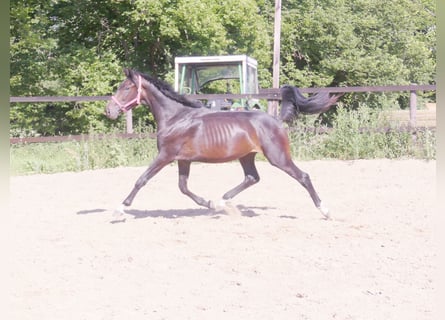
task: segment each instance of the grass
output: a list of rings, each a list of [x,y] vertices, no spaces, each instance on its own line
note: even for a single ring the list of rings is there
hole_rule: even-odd
[[[385,113],[364,107],[352,111],[346,110],[340,106],[330,128],[314,125],[315,116],[308,116],[298,119],[297,126],[289,128],[289,133],[293,158],[301,160],[330,159],[340,159],[344,160],[386,158],[396,159],[403,158],[414,158],[430,160],[436,158],[436,138],[435,131],[430,129],[417,130],[414,134],[408,130],[402,130],[385,119]],[[151,138],[122,139],[112,135],[102,140],[92,134],[88,140],[54,143],[14,144],[10,148],[11,175],[20,175],[90,170],[123,166],[144,166],[149,164],[157,154],[156,141]],[[381,130],[383,126],[389,130]],[[258,160],[265,160],[262,156]]]
[[[55,143],[40,143],[11,145],[10,150],[11,175],[20,175],[44,173],[51,173],[67,171],[79,171],[122,166],[137,166],[148,165],[157,153],[156,143],[155,139],[147,138],[124,139],[111,136],[104,139],[99,139],[92,136],[90,139],[79,142],[75,141]]]

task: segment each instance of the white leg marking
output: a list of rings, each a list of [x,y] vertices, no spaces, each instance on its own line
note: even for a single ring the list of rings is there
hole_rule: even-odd
[[[324,219],[328,219],[330,218],[329,209],[322,204],[324,203],[320,203],[320,206],[317,208],[321,211],[322,215],[326,218]]]
[[[221,199],[217,202],[216,203],[215,208],[214,208],[216,212],[224,211],[226,206],[226,201],[223,199]]]
[[[125,214],[124,207],[123,203],[122,205],[121,203],[115,210],[113,214],[114,217],[119,217]]]

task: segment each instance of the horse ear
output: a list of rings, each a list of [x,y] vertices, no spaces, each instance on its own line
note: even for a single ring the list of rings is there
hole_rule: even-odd
[[[131,79],[134,78],[135,72],[135,71],[129,68],[124,68],[124,73],[126,76],[126,77]]]
[[[132,74],[132,71],[128,68],[124,68],[123,71],[127,78],[130,78]]]

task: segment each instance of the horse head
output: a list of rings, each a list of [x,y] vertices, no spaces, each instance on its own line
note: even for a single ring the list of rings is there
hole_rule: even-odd
[[[106,116],[111,119],[116,119],[121,112],[126,112],[135,107],[141,103],[142,83],[142,79],[141,75],[129,69],[124,69],[124,71],[126,78],[119,86],[115,94],[111,98],[106,107]]]

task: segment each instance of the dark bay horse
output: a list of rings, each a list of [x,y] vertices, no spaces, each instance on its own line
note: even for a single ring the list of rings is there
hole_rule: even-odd
[[[198,205],[215,210],[215,204],[191,192],[187,185],[191,162],[195,161],[211,163],[221,163],[238,159],[244,171],[244,181],[223,195],[222,199],[223,203],[260,180],[255,164],[256,153],[262,153],[272,165],[281,169],[299,182],[309,193],[315,205],[321,212],[325,218],[329,218],[329,211],[322,203],[312,184],[309,175],[298,168],[292,161],[287,132],[281,121],[263,112],[257,111],[211,111],[198,102],[192,101],[174,91],[171,86],[160,80],[133,70],[125,69],[126,78],[106,106],[106,114],[108,118],[115,119],[121,114],[140,104],[149,105],[157,125],[157,145],[159,153],[145,172],[137,180],[133,189],[116,211],[124,214],[124,207],[130,206],[138,191],[156,174],[168,164],[177,161],[179,172],[179,190],[195,201]],[[285,86],[282,91],[284,99],[282,103],[281,116],[282,121],[289,121],[299,113],[315,113],[323,111],[336,102],[336,98],[325,94],[318,94],[306,99],[295,87]]]

